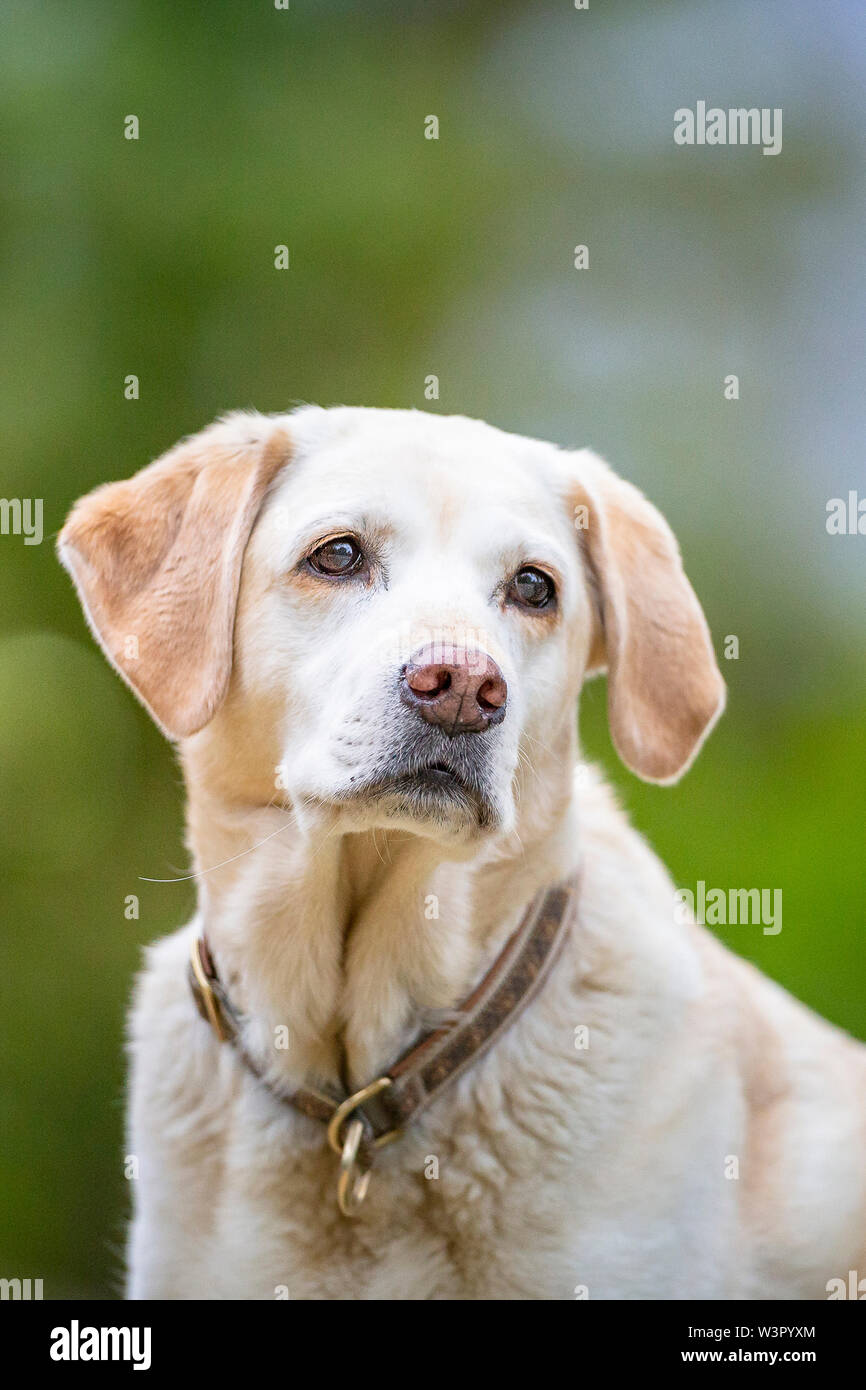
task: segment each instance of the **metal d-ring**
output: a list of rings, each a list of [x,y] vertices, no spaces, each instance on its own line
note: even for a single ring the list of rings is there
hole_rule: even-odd
[[[341,1156],[337,1191],[339,1208],[346,1217],[356,1216],[367,1194],[370,1178],[369,1165],[363,1172],[359,1170],[358,1154],[366,1123],[354,1113],[358,1108],[392,1084],[390,1076],[385,1075],[378,1078],[344,1100],[336,1109],[328,1125],[328,1139],[330,1146]],[[399,1137],[401,1130],[394,1129],[373,1140],[373,1147],[377,1149]],[[343,1125],[347,1125],[343,1137]]]
[[[359,1119],[353,1119],[348,1125],[346,1137],[341,1153],[337,1190],[338,1204],[341,1212],[347,1217],[351,1218],[356,1216],[367,1194],[371,1174],[369,1169],[363,1172],[358,1172],[357,1161],[358,1151],[364,1128],[363,1122]]]

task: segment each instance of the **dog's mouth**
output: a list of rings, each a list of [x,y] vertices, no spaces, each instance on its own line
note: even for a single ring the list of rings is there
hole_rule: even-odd
[[[457,821],[483,828],[496,823],[497,815],[483,780],[476,771],[449,759],[433,758],[421,760],[410,759],[404,763],[387,767],[381,773],[353,786],[350,799],[354,802],[379,803],[389,816],[433,821],[442,824]]]
[[[404,779],[422,786],[439,789],[445,792],[457,790],[466,791],[470,789],[465,779],[454,769],[441,762],[431,762],[414,773],[404,774]]]
[[[458,768],[439,759],[421,764],[390,769],[368,787],[368,791],[373,794],[399,793],[408,796],[429,796],[436,797],[443,801],[452,800],[460,801],[477,799],[479,790],[474,781]]]

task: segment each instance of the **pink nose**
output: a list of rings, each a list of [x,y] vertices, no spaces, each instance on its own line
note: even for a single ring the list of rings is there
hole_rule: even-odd
[[[470,651],[463,647],[428,644],[417,651],[400,673],[400,697],[427,722],[440,728],[448,735],[483,731],[504,719],[507,696],[506,682],[496,662],[484,652]]]

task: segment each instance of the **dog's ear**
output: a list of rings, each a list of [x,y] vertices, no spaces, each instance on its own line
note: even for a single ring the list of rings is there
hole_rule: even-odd
[[[290,456],[287,434],[264,417],[235,414],[191,437],[128,480],[104,485],[77,502],[59,536],[58,555],[72,576],[92,630],[109,659],[170,739],[194,734],[210,720],[225,696],[231,671],[234,621],[244,550],[267,487]]]
[[[678,544],[663,517],[635,487],[616,476],[601,459],[586,450],[575,455],[578,483],[574,497],[575,523],[598,602],[600,624],[589,659],[588,672],[607,668],[609,721],[613,741],[624,764],[646,781],[672,783],[687,769],[724,707],[725,692],[703,611],[682,567]]]

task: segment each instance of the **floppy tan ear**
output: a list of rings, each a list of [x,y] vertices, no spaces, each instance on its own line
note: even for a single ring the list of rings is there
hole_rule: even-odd
[[[663,783],[673,782],[687,769],[724,708],[725,687],[717,665],[706,620],[698,600],[684,572],[677,543],[664,518],[635,487],[616,476],[601,459],[585,450],[577,455],[578,478],[576,522],[599,601],[601,631],[590,655],[589,672],[607,667],[609,720],[613,741],[623,762],[644,780]]]
[[[290,455],[290,444],[286,434],[264,417],[234,414],[185,441],[128,480],[104,485],[76,503],[59,537],[58,556],[72,576],[92,630],[109,659],[169,737],[177,739],[198,731],[211,719],[225,696],[231,671],[234,618],[244,551],[266,489]]]

